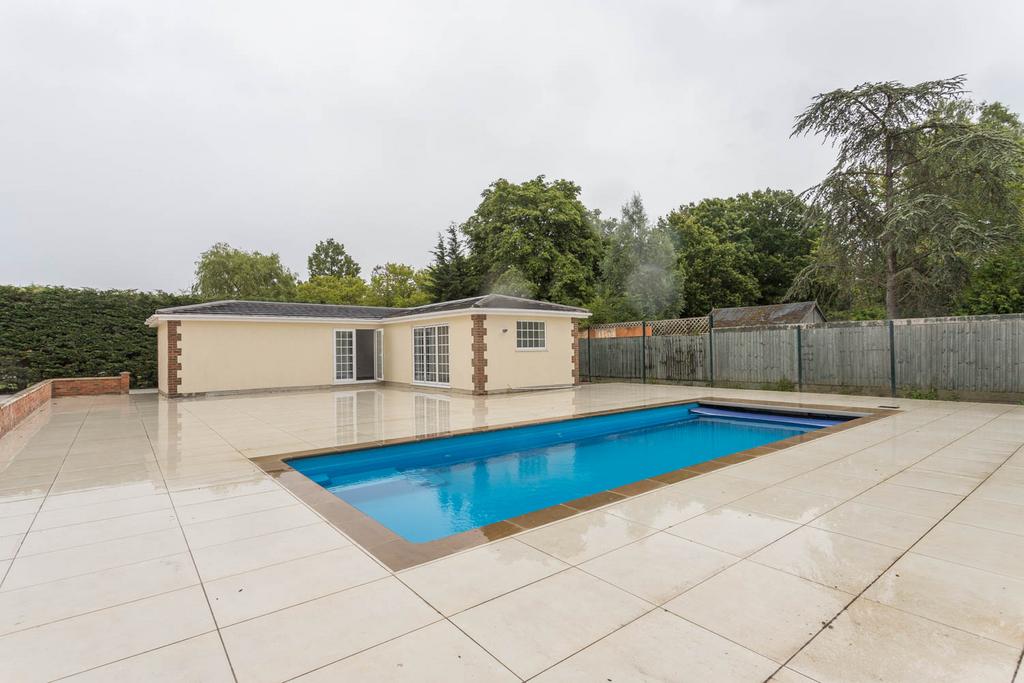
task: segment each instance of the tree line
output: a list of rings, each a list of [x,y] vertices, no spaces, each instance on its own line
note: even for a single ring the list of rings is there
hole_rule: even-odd
[[[199,256],[191,293],[77,290],[58,287],[0,287],[0,389],[18,388],[47,377],[133,372],[138,386],[152,386],[156,379],[155,338],[143,322],[156,308],[217,299],[256,299],[405,307],[496,292],[589,307],[596,322],[706,315],[713,308],[816,298],[832,319],[862,319],[926,315],[1024,313],[1024,129],[1019,116],[1000,103],[977,103],[968,98],[963,76],[906,86],[896,82],[868,83],[819,95],[795,119],[792,136],[817,136],[836,150],[836,162],[819,184],[802,192],[767,189],[684,204],[655,219],[648,215],[639,194],[628,199],[617,216],[605,216],[581,202],[581,187],[569,180],[540,176],[518,183],[501,178],[487,186],[473,215],[440,231],[426,269],[398,263],[378,264],[365,278],[357,261],[332,237],[319,242],[309,255],[305,280],[282,264],[278,255],[247,252],[219,242]]]
[[[474,214],[441,230],[426,269],[393,262],[375,267],[367,280],[342,244],[331,238],[318,243],[308,258],[308,280],[284,268],[276,254],[246,253],[218,243],[198,260],[193,293],[203,298],[257,298],[402,307],[496,292],[589,307],[598,321],[705,315],[712,308],[815,298],[834,317],[857,319],[962,313],[1024,312],[1024,231],[1020,214],[1024,201],[1024,131],[1019,116],[999,103],[975,103],[968,98],[963,76],[907,86],[896,82],[871,83],[821,94],[795,120],[792,136],[816,135],[836,150],[836,163],[821,182],[804,192],[768,189],[685,204],[656,219],[649,218],[639,194],[628,199],[617,216],[607,217],[583,204],[579,185],[569,180],[538,177],[518,183],[499,178],[484,190]]]
[[[500,179],[486,189],[477,211],[462,224],[453,223],[438,235],[429,267],[418,270],[406,264],[388,263],[374,268],[368,280],[362,279],[361,269],[342,244],[331,238],[319,242],[308,257],[308,278],[304,281],[282,264],[278,255],[242,251],[220,243],[200,255],[192,294],[201,299],[261,299],[323,303],[406,307],[493,292],[589,307],[598,321],[703,315],[713,307],[773,303],[783,300],[797,275],[810,264],[819,229],[805,226],[806,204],[790,191],[764,190],[685,205],[652,222],[637,194],[622,207],[621,216],[606,218],[582,205],[579,186],[567,180],[548,181],[543,175],[519,184]]]
[[[582,204],[579,185],[564,179],[550,181],[540,176],[518,184],[500,178],[485,190],[476,212],[461,224],[453,223],[438,235],[429,267],[419,270],[406,264],[390,263],[375,267],[367,281],[345,246],[331,237],[318,243],[307,259],[308,277],[304,282],[282,264],[279,255],[240,251],[225,244],[216,244],[198,259],[192,293],[201,299],[261,299],[340,304],[406,307],[493,292],[589,307],[598,321],[703,315],[715,306],[774,303],[783,299],[797,274],[809,264],[818,229],[805,227],[806,204],[790,191],[765,190],[685,205],[652,222],[639,195],[632,196],[617,217],[606,218]]]
[[[432,301],[428,293],[429,273],[404,264],[390,262],[373,268],[368,282],[361,275],[361,267],[347,252],[344,246],[331,237],[318,243],[307,259],[309,278],[303,281],[282,263],[277,253],[244,252],[225,243],[216,243],[197,260],[192,294],[204,301],[223,299],[287,301],[398,307],[418,306]]]

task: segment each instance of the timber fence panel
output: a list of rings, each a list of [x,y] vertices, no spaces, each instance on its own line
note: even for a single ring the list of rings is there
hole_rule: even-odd
[[[578,368],[580,380],[591,380],[590,351],[587,337],[581,333],[578,342]]]
[[[1024,393],[1024,316],[981,316],[964,318],[911,319],[894,321],[896,346],[897,384],[900,388],[980,393]]]
[[[714,334],[714,364],[715,382],[732,382],[746,384],[771,384],[783,381],[798,382],[795,327],[787,326],[772,327],[715,329]]]
[[[707,359],[708,355],[708,342],[707,335],[693,335],[652,336],[648,338],[647,359],[647,378],[660,381],[681,381],[702,382],[708,379]]]
[[[620,337],[618,338],[594,338],[584,344],[589,346],[592,357],[585,360],[589,365],[594,378],[629,379],[641,379],[642,337]],[[584,368],[589,366],[584,363]]]
[[[864,388],[887,390],[890,384],[890,358],[888,328],[885,321],[872,321],[860,323],[820,324],[805,326],[802,330],[803,383],[810,386]]]

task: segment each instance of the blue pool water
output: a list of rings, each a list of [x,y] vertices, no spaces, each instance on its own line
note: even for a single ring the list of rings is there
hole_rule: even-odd
[[[293,460],[288,465],[411,542],[426,542],[750,448],[767,444],[842,420],[792,418],[706,407],[694,403],[555,422]]]

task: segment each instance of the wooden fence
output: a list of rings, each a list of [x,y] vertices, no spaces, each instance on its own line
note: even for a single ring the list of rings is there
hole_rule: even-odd
[[[755,387],[769,386],[809,390],[878,394],[955,394],[966,398],[1024,398],[1024,315],[1010,315],[934,318],[717,329],[699,334],[598,338],[583,331],[580,343],[580,370],[583,380],[656,381]]]

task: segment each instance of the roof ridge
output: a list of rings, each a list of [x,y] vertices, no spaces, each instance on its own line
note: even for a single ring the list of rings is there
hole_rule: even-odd
[[[440,302],[433,302],[412,307],[400,308],[395,310],[414,311],[418,309],[434,306],[441,304],[448,304],[459,303],[475,299],[482,299],[490,295],[477,295],[469,297],[464,297],[459,299],[442,301]]]
[[[399,311],[410,310],[406,308],[386,306],[354,304],[338,304],[314,302],[288,301],[255,300],[233,299],[228,299],[177,306],[167,307],[157,310],[163,310],[174,309],[178,310],[185,309],[203,308],[225,304],[262,304],[286,306],[297,305],[308,306],[337,307],[341,306],[349,308],[376,309],[384,309],[394,311]]]
[[[514,300],[545,304],[572,309],[582,310],[586,310],[585,308],[546,300],[524,297],[513,295],[498,293],[489,293],[482,298],[495,298],[500,297]]]
[[[241,300],[230,299],[232,300],[220,300],[203,302],[192,304],[186,304],[179,306],[175,306],[165,307],[157,310],[167,310],[174,309],[178,310],[185,309],[197,309],[210,307],[215,305],[231,303],[237,303]]]
[[[731,310],[753,308],[765,308],[783,306],[793,306],[811,304],[818,305],[817,299],[813,300],[809,300],[796,302],[783,302],[768,304],[757,304],[741,306],[729,306],[715,307],[711,310]]]
[[[164,316],[245,316],[261,318],[273,317],[314,318],[388,319],[411,318],[438,313],[463,311],[522,310],[557,312],[571,315],[575,313],[588,314],[586,309],[550,302],[504,295],[487,294],[405,308],[384,306],[370,306],[351,304],[328,304],[290,301],[222,300],[182,306],[161,308],[155,312]]]

